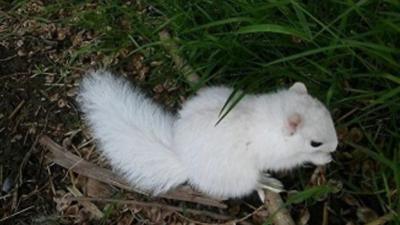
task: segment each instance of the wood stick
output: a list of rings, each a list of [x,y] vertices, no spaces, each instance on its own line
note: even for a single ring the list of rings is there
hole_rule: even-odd
[[[151,194],[134,188],[116,174],[109,170],[98,166],[85,160],[70,152],[65,150],[48,136],[45,135],[40,137],[39,142],[40,144],[50,150],[51,154],[47,154],[46,157],[50,158],[53,162],[67,169],[86,177],[99,181],[110,184],[125,190],[131,191],[148,196]],[[216,200],[203,196],[199,193],[184,188],[180,188],[175,191],[157,196],[158,197],[175,200],[191,202],[220,208],[227,208],[226,205]]]
[[[270,216],[272,216],[272,220],[274,225],[295,225],[295,224],[288,210],[284,205],[283,201],[281,198],[279,193],[276,193],[271,191],[265,190],[265,200],[264,204],[266,207],[268,211]]]
[[[26,100],[22,100],[13,111],[8,117],[9,120],[11,120],[18,112],[22,107],[24,105],[25,101]]]
[[[32,209],[36,206],[34,205],[32,205],[28,207],[23,209],[8,216],[1,218],[0,217],[0,222],[3,222],[12,218],[23,213]]]
[[[68,199],[72,200],[81,201],[102,202],[114,203],[123,204],[129,204],[144,207],[155,207],[171,211],[174,211],[188,213],[195,215],[204,215],[215,219],[222,220],[227,220],[232,219],[232,217],[207,211],[203,210],[198,210],[179,207],[172,206],[164,204],[153,202],[143,202],[135,200],[124,200],[105,198],[99,198],[79,197],[71,197]]]

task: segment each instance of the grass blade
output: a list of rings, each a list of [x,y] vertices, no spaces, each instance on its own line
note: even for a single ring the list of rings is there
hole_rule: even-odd
[[[239,90],[234,90],[228,98],[222,108],[219,115],[219,120],[216,122],[215,126],[217,126],[228,114],[240,101],[245,95],[245,94],[243,91]]]
[[[347,46],[349,45],[336,45],[332,46],[329,46],[313,49],[296,54],[278,59],[262,65],[263,67],[267,67],[276,64],[286,62],[297,59],[307,56],[317,54],[330,50],[345,48],[349,47]]]
[[[240,34],[259,33],[275,33],[289,35],[296,36],[301,38],[305,40],[309,40],[309,39],[308,35],[301,31],[297,29],[290,27],[281,25],[273,24],[259,24],[257,25],[252,25],[241,27],[236,33]]]
[[[251,18],[247,17],[233,17],[235,18],[230,18],[222,20],[216,21],[211,22],[206,24],[200,25],[196,27],[189,29],[183,31],[182,34],[184,34],[192,32],[209,28],[213,27],[220,26],[228,24],[244,22],[251,22],[252,20]]]

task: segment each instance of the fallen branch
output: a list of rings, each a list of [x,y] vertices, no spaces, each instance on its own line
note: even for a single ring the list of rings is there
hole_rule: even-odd
[[[25,100],[22,100],[12,112],[8,117],[9,121],[10,120],[15,116],[25,103]]]
[[[266,190],[265,193],[265,200],[264,204],[266,207],[268,211],[270,216],[272,216],[271,220],[272,220],[274,225],[295,225],[295,224],[291,216],[289,211],[285,207],[282,199],[281,198],[279,193],[277,193]]]
[[[65,168],[83,176],[115,186],[125,190],[131,191],[145,195],[150,197],[149,193],[133,188],[121,178],[110,170],[100,167],[83,159],[76,155],[70,152],[65,150],[48,136],[44,135],[39,140],[40,144],[50,150],[51,154],[47,154],[46,157],[50,158],[53,162]],[[175,200],[191,202],[220,208],[227,208],[226,205],[215,200],[203,196],[199,193],[183,188],[181,188],[175,191],[157,196],[160,197]]]
[[[135,200],[121,200],[117,199],[101,198],[78,197],[71,197],[68,199],[78,201],[103,202],[110,203],[125,204],[129,204],[137,206],[146,207],[156,207],[158,208],[176,212],[180,212],[187,213],[195,215],[202,215],[213,218],[213,219],[222,220],[228,220],[232,219],[232,217],[207,211],[203,210],[198,210],[180,207],[177,207],[159,203],[153,202],[143,202]]]
[[[35,206],[36,205],[32,205],[28,207],[23,209],[8,216],[6,216],[2,218],[0,218],[0,222],[3,222],[12,218],[16,216],[26,212],[34,208]]]

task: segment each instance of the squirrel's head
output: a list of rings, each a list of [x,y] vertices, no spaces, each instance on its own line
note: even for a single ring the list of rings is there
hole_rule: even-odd
[[[265,169],[277,170],[286,169],[290,169],[298,165],[308,162],[318,165],[329,163],[332,159],[330,153],[336,150],[338,143],[336,132],[332,118],[328,110],[321,102],[309,95],[306,87],[303,83],[297,82],[288,89],[280,91],[276,95],[279,99],[278,104],[280,108],[279,115],[276,115],[277,120],[273,122],[278,125],[280,134],[275,141],[267,140],[272,145],[275,150],[273,152],[276,163],[271,162],[271,153],[263,152],[259,160],[268,161]]]
[[[297,82],[286,91],[286,98],[282,107],[284,118],[282,130],[285,142],[287,142],[287,153],[291,154],[292,153],[294,157],[299,157],[299,164],[308,161],[319,165],[327,163],[331,160],[330,153],[336,150],[338,143],[336,132],[332,118],[328,110],[321,102],[309,95],[306,87],[303,83]],[[303,158],[299,155],[303,154]]]

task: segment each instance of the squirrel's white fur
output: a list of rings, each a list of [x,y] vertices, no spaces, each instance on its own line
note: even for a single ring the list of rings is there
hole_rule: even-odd
[[[176,116],[167,113],[124,79],[116,77],[105,71],[90,72],[82,82],[78,99],[95,138],[99,141],[101,149],[113,167],[121,171],[130,183],[140,188],[158,193],[165,192],[187,181],[193,187],[211,196],[222,198],[243,197],[261,186],[263,171],[273,171],[289,169],[307,162],[322,165],[331,161],[330,153],[336,149],[338,142],[332,119],[327,109],[317,100],[309,95],[303,83],[296,83],[290,88],[267,94],[257,95],[246,95],[227,115],[221,122],[216,125],[222,108],[233,90],[225,87],[207,87],[202,89],[194,96],[186,101]],[[312,141],[323,143],[317,147],[310,146]]]

